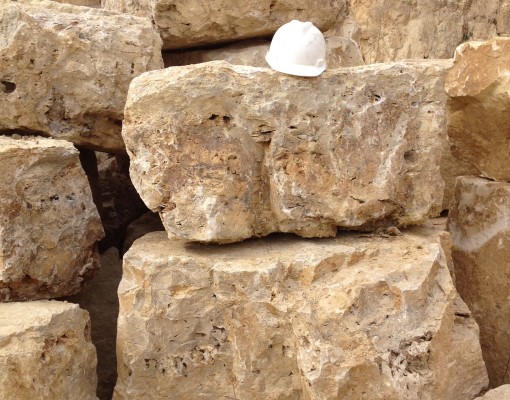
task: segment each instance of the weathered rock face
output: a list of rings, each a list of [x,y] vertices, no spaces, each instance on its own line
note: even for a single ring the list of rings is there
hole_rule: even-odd
[[[99,8],[101,7],[101,0],[52,0],[61,3],[65,3],[79,6],[83,6]]]
[[[510,347],[508,336],[510,329],[510,312],[507,307],[510,294],[510,285],[508,277],[510,273],[510,183],[500,183],[474,177],[459,177],[457,181],[454,200],[449,215],[448,226],[452,239],[452,255],[454,263],[457,289],[471,310],[480,327],[480,336],[482,348],[492,386],[510,382],[508,366]]]
[[[346,20],[353,21],[357,26],[360,36],[359,44],[366,63],[385,62],[404,59],[451,58],[457,46],[464,41],[472,39],[483,40],[499,35],[508,35],[510,31],[509,9],[507,0],[484,1],[480,0],[466,0],[433,2],[426,0],[403,1],[397,0],[350,0],[349,5],[349,16]]]
[[[201,241],[231,242],[276,231],[293,232],[303,236],[334,236],[338,227],[364,229],[391,224],[404,225],[418,223],[441,210],[443,183],[439,173],[439,163],[446,136],[444,77],[449,62],[429,61],[377,65],[328,71],[316,79],[296,78],[265,69],[230,65],[221,61],[151,72],[134,80],[129,91],[123,135],[131,161],[131,179],[149,209],[160,212],[167,231],[180,237]]]
[[[203,50],[164,52],[163,56],[165,67],[180,66],[218,60],[223,60],[236,65],[246,65],[258,67],[268,67],[265,57],[270,47],[270,41],[264,40],[248,40],[218,48]],[[325,35],[327,50],[327,68],[332,69],[340,67],[358,66],[364,64],[359,48],[356,42],[350,38],[346,37],[342,37],[334,34],[329,35]]]
[[[91,8],[79,7],[42,0],[20,0],[16,2],[0,0],[0,124],[0,132],[7,134],[19,131],[37,133],[41,135],[68,140],[78,145],[105,151],[124,152],[124,147],[120,133],[124,106],[129,83],[136,76],[145,71],[162,67],[161,41],[148,20]]]
[[[438,242],[438,231],[428,225],[394,237],[372,235],[344,234],[336,239],[309,240],[280,236],[217,247],[196,245],[180,240],[168,240],[164,233],[151,233],[135,242],[124,258],[123,279],[119,287],[120,309],[118,324],[118,380],[114,396],[115,400],[140,398],[167,399],[170,392],[175,399],[213,398],[264,399],[382,399],[386,400],[419,399],[472,399],[488,382],[478,340],[478,327],[453,287],[445,255]]]
[[[93,203],[88,181],[80,164],[77,151],[70,142],[43,138],[15,139],[0,135],[0,217],[2,222],[0,226],[0,301],[10,301],[57,297],[71,294],[79,290],[85,279],[99,267],[96,243],[104,235],[97,210]]]
[[[96,400],[96,356],[95,349],[90,340],[90,323],[88,313],[76,305],[53,301],[36,301],[32,302],[0,304],[0,398],[5,399],[28,400],[38,399],[42,400],[65,399]]]
[[[495,389],[493,389],[488,392],[483,396],[475,398],[478,400],[501,400],[510,399],[510,385],[503,385]]]
[[[450,109],[448,134],[452,143],[452,151],[458,158],[462,158],[478,169],[483,175],[492,179],[510,181],[510,162],[508,125],[510,125],[510,38],[496,38],[487,42],[472,42],[461,45],[455,53],[454,65],[448,75],[446,82],[446,91],[451,98],[448,104]]]
[[[204,2],[200,0],[141,0],[137,1],[125,0],[102,0],[103,7],[112,10],[148,17],[153,19],[162,37],[164,48],[171,49],[189,47],[271,35],[282,25],[294,19],[313,22],[318,28],[326,30],[334,25],[345,10],[345,0],[318,0],[311,2],[307,0],[249,0],[241,2],[229,0],[220,0],[213,2]]]

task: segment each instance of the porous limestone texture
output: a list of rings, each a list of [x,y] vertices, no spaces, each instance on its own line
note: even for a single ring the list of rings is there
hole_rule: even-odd
[[[163,56],[165,67],[180,66],[218,60],[223,60],[235,65],[246,65],[258,67],[269,67],[265,59],[270,46],[270,41],[266,40],[247,40],[217,48],[201,50],[184,51],[180,50],[164,52]],[[364,63],[357,43],[349,37],[343,37],[332,35],[325,35],[327,49],[326,58],[328,69],[363,65]]]
[[[78,145],[107,152],[125,152],[120,132],[126,96],[130,80],[148,70],[162,68],[161,41],[149,20],[88,7],[80,7],[43,0],[20,0],[16,1],[0,0],[0,133],[8,134],[26,132],[68,140]]]
[[[16,400],[50,400],[63,399],[96,400],[96,354],[90,338],[90,322],[88,313],[76,305],[64,302],[42,300],[22,303],[0,303],[0,398]]]
[[[315,79],[293,77],[265,68],[232,65],[218,61],[149,72],[135,79],[130,86],[122,134],[131,159],[130,174],[134,185],[149,209],[160,212],[166,231],[179,237],[206,242],[232,242],[277,231],[292,232],[305,237],[335,236],[337,227],[367,229],[394,224],[400,226],[419,223],[440,212],[444,185],[439,172],[440,159],[446,136],[444,77],[450,62],[438,60],[375,65],[327,71]]]
[[[510,32],[510,3],[506,0],[496,0],[492,1],[478,0],[437,1],[421,0],[405,1],[397,0],[350,0],[349,5],[349,16],[338,23],[341,27],[346,21],[353,22],[359,35],[360,48],[366,63],[385,62],[404,59],[416,59],[451,58],[457,46],[468,39],[485,40],[498,35],[508,36]]]
[[[185,48],[231,41],[248,38],[265,37],[272,35],[280,26],[294,19],[313,22],[319,29],[326,30],[333,26],[342,16],[346,8],[346,0],[317,0],[313,1],[305,0],[247,0],[243,1],[231,0],[218,0],[207,2],[200,0],[102,0],[103,8],[147,17],[153,20],[163,40],[163,48],[168,49]]]
[[[506,400],[510,399],[510,385],[507,384],[491,390],[487,392],[484,396],[478,397],[477,396],[476,400]]]
[[[221,246],[205,246],[181,240],[169,240],[163,232],[151,233],[136,241],[124,257],[123,276],[119,289],[120,311],[118,322],[118,377],[114,399],[277,399],[407,400],[416,399],[466,400],[474,398],[487,384],[486,370],[482,359],[476,323],[455,290],[448,270],[446,257],[438,242],[439,231],[432,224],[410,230],[399,236],[345,233],[334,239],[310,240],[284,235]]]
[[[475,177],[459,177],[456,182],[455,193],[448,219],[448,227],[452,240],[452,255],[458,291],[469,307],[480,327],[480,340],[492,387],[510,382],[510,371],[508,367],[510,356],[510,343],[508,339],[510,328],[510,312],[508,301],[510,294],[510,183],[497,182]]]
[[[447,93],[451,98],[448,103],[449,111],[448,134],[452,143],[452,151],[455,156],[463,159],[475,167],[485,176],[492,179],[510,181],[510,160],[508,127],[510,123],[510,38],[496,38],[486,42],[471,42],[460,45],[455,54],[454,64],[447,77],[445,86]]]
[[[96,242],[104,235],[97,209],[94,204],[86,176],[79,162],[78,152],[71,143],[61,140],[30,137],[16,139],[0,135],[0,249],[0,301],[31,300],[64,296],[74,293],[80,289],[84,282],[99,266]]]

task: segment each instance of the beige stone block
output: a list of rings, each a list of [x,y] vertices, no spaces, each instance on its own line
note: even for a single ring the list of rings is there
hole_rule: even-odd
[[[326,30],[333,26],[342,17],[346,7],[346,0],[317,0],[312,2],[307,0],[248,0],[244,1],[218,0],[207,2],[200,0],[102,0],[103,8],[151,18],[155,23],[163,40],[163,48],[168,49],[173,49],[200,46],[249,38],[264,37],[270,36],[282,25],[294,19],[313,22],[319,29]]]
[[[103,230],[97,210],[93,202],[89,184],[79,161],[78,151],[67,141],[35,137],[15,139],[10,137],[0,136],[0,240],[0,301],[11,301],[58,297],[74,293],[80,289],[84,282],[99,266],[96,242],[102,238]]]
[[[41,300],[22,303],[0,303],[0,398],[18,400],[48,400],[63,399],[96,400],[96,353],[90,339],[90,322],[88,313],[76,305],[63,302]]]
[[[503,400],[510,399],[510,386],[508,383],[507,385],[503,385],[498,387],[487,392],[484,396],[478,397],[475,399],[482,400]]]
[[[486,179],[474,177],[459,177],[456,182],[455,193],[448,219],[448,227],[452,240],[452,254],[458,291],[471,310],[480,328],[480,338],[484,357],[492,387],[510,382],[510,372],[508,368],[510,351],[508,336],[510,329],[510,311],[508,307],[508,299],[510,295],[509,277],[510,273],[510,183],[493,182]]]
[[[452,144],[452,151],[455,156],[463,159],[477,168],[481,174],[492,179],[510,181],[510,160],[508,128],[510,124],[510,38],[496,38],[486,42],[471,42],[460,45],[455,54],[454,64],[448,75],[445,86],[447,93],[451,98],[448,103],[449,109],[448,133]]]
[[[345,233],[334,239],[307,240],[284,235],[221,246],[191,244],[181,240],[168,240],[163,232],[151,233],[136,241],[124,257],[123,278],[119,287],[120,311],[118,322],[118,379],[113,399],[267,399],[416,400],[420,399],[463,400],[474,398],[487,384],[487,376],[481,353],[476,323],[455,290],[447,266],[446,256],[438,241],[443,232],[431,223],[396,236],[372,234]]]
[[[148,70],[162,68],[161,41],[148,20],[98,9],[74,6],[45,0],[24,0],[14,1],[0,0],[0,95],[0,133],[9,134],[21,131],[68,140],[78,145],[97,150],[116,152],[125,152],[120,132],[128,86],[133,78]]]
[[[291,232],[308,237],[335,236],[337,226],[352,229],[370,229],[393,224],[400,226],[419,223],[440,212],[444,185],[439,172],[440,159],[446,138],[446,121],[444,79],[450,61],[404,62],[331,70],[314,79],[294,77],[263,68],[236,66],[218,61],[151,72],[134,80],[129,91],[123,135],[131,160],[130,173],[134,185],[147,206],[154,211],[159,211],[167,232],[183,238],[206,242],[232,242],[277,231]]]
[[[270,46],[270,41],[266,40],[247,40],[217,48],[202,50],[198,50],[186,51],[180,50],[164,52],[163,56],[165,67],[178,66],[201,63],[211,61],[224,60],[231,64],[240,65],[247,65],[257,67],[269,67],[265,59]],[[327,62],[327,69],[364,65],[359,48],[356,42],[350,38],[326,33],[325,35],[327,50],[326,58]]]

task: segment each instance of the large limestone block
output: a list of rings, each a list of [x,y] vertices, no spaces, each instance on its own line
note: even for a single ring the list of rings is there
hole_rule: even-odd
[[[276,231],[293,232],[303,236],[334,236],[338,227],[365,229],[391,224],[404,225],[419,223],[440,211],[444,185],[439,172],[440,159],[446,136],[444,77],[450,61],[426,61],[376,65],[327,71],[317,79],[293,77],[264,68],[231,65],[224,62],[213,62],[150,72],[134,80],[129,91],[123,135],[131,161],[131,177],[136,188],[149,208],[160,213],[167,231],[180,237],[201,241],[231,242]]]
[[[450,109],[448,133],[452,144],[452,151],[458,158],[462,158],[474,166],[485,176],[492,179],[510,181],[510,160],[508,127],[510,123],[510,38],[496,38],[486,42],[471,42],[460,45],[455,54],[454,64],[447,77],[446,84],[446,91],[451,98],[448,104]]]
[[[282,25],[294,19],[312,22],[321,29],[326,30],[333,26],[346,10],[346,0],[317,0],[313,1],[305,0],[247,0],[243,1],[229,0],[217,0],[210,2],[199,0],[102,0],[103,7],[112,10],[134,14],[150,18],[154,21],[163,40],[163,48],[168,49],[183,48],[232,41],[246,38],[263,37],[271,35]]]
[[[162,67],[161,41],[149,20],[87,7],[78,7],[46,0],[21,0],[15,1],[0,0],[0,114],[0,132],[9,134],[18,131],[36,133],[40,135],[69,140],[78,145],[110,152],[125,152],[120,132],[124,106],[129,84],[132,79],[145,71]]]
[[[90,338],[90,322],[88,313],[76,305],[63,302],[49,301],[36,301],[32,302],[0,304],[0,398],[16,400],[49,400],[62,399],[95,400],[97,380],[96,371],[96,354]]]
[[[103,236],[103,228],[84,172],[80,165],[78,153],[71,143],[60,140],[41,138],[14,139],[6,136],[0,136],[0,235],[0,301],[9,301],[58,297],[74,293],[80,289],[84,282],[99,266],[96,242]]]
[[[505,400],[510,399],[510,385],[506,384],[508,385],[503,385],[495,389],[493,389],[487,392],[484,396],[478,397],[475,399],[480,400]]]
[[[164,233],[151,233],[136,241],[124,258],[123,278],[119,287],[120,311],[118,322],[118,380],[113,399],[289,399],[395,400],[416,399],[466,400],[474,398],[488,382],[481,354],[476,323],[454,289],[443,250],[438,243],[439,230],[428,225],[410,231],[403,236],[344,234],[335,239],[307,240],[284,235],[223,246],[202,246],[179,240],[168,240]]]
[[[452,57],[456,47],[464,41],[473,39],[485,40],[498,35],[506,35],[510,33],[509,5],[507,0],[497,0],[491,1],[475,0],[440,1],[418,0],[409,1],[393,0],[350,0],[349,5],[349,16],[340,23],[340,27],[347,21],[356,23],[360,38],[359,42],[365,63],[385,62],[404,59],[448,58]]]
[[[166,52],[163,53],[165,67],[178,66],[193,64],[211,61],[222,60],[238,65],[246,65],[258,67],[269,67],[265,59],[270,46],[270,41],[264,40],[247,40],[217,48],[202,50],[183,51],[181,50]],[[333,32],[331,35],[325,34],[327,52],[326,54],[327,68],[332,69],[342,67],[356,66],[364,64],[358,45],[354,40],[348,37],[342,37]]]
[[[459,177],[456,182],[455,195],[449,215],[448,226],[452,239],[452,254],[458,291],[471,310],[480,327],[480,336],[482,348],[492,386],[510,382],[510,372],[508,368],[510,349],[508,334],[510,330],[510,311],[508,307],[508,301],[510,294],[510,183],[495,182],[475,177]]]

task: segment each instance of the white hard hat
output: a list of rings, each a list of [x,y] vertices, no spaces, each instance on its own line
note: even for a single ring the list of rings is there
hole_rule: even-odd
[[[296,19],[278,28],[273,38],[268,52],[265,58],[271,68],[277,71],[293,75],[309,77],[319,76],[326,68],[326,46],[324,37],[320,30],[314,26],[311,22],[301,22]]]

